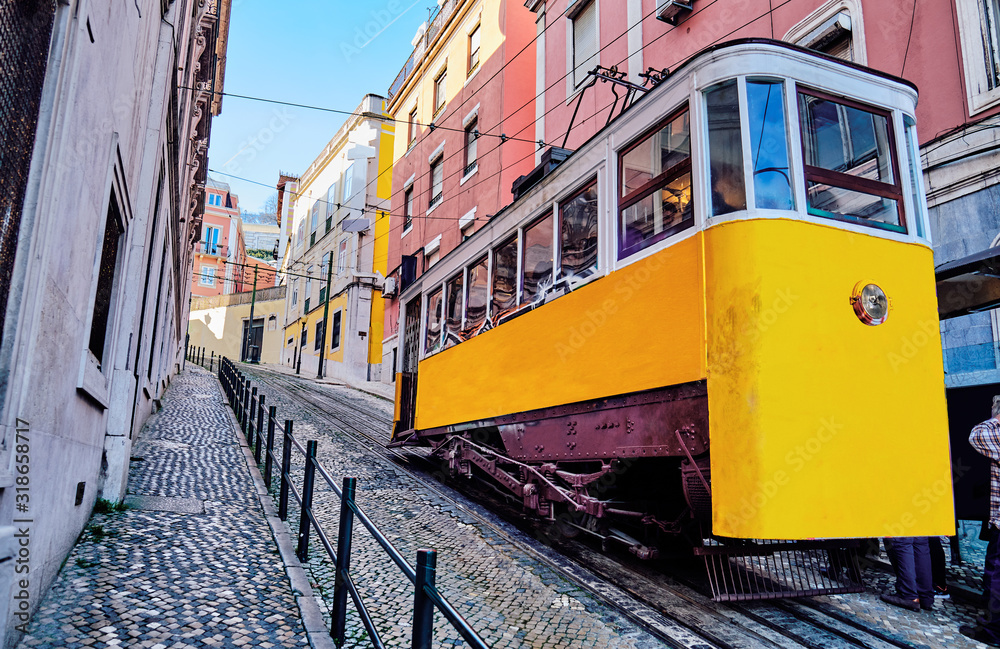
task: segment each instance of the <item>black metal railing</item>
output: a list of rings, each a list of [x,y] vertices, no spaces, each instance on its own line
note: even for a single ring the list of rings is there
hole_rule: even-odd
[[[215,351],[207,350],[203,347],[189,345],[187,348],[186,361],[199,365],[213,373],[221,361],[222,355],[216,356]]]
[[[263,478],[269,492],[272,488],[272,474],[276,463],[280,463],[277,500],[280,520],[287,521],[290,495],[300,507],[296,553],[300,561],[308,561],[310,536],[313,532],[334,564],[335,574],[330,634],[338,646],[343,646],[346,638],[347,596],[351,598],[373,647],[380,649],[384,646],[373,620],[351,576],[350,565],[354,521],[359,521],[388,556],[414,586],[414,609],[411,645],[414,649],[432,649],[434,608],[438,609],[471,648],[484,649],[488,646],[464,618],[436,588],[436,550],[418,549],[415,568],[411,565],[356,503],[357,481],[352,477],[344,477],[340,487],[317,458],[317,442],[309,439],[304,446],[293,435],[293,421],[286,419],[283,423],[280,458],[275,452],[276,406],[266,406],[266,397],[230,359],[222,357],[219,362],[218,377],[258,466],[263,462]],[[313,511],[313,495],[317,473],[341,501],[336,549]],[[293,483],[291,456],[297,451],[305,458],[300,491]]]

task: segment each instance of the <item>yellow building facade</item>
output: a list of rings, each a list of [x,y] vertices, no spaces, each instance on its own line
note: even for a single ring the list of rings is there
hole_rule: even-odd
[[[288,252],[283,268],[287,290],[282,326],[284,332],[280,362],[310,376],[320,375],[352,381],[378,380],[381,374],[384,309],[380,291],[386,269],[389,228],[389,203],[394,126],[385,118],[385,98],[368,94],[298,181],[295,191],[289,195],[291,217]]]

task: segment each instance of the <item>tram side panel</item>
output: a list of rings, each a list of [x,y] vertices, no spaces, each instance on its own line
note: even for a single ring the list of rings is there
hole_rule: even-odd
[[[729,222],[705,230],[708,337],[708,380],[714,533],[726,537],[784,539],[943,535],[955,532],[940,340],[937,325],[932,253],[927,247],[792,220],[774,219]],[[888,319],[878,326],[865,325],[856,317],[849,299],[860,281],[878,283],[892,301]]]
[[[701,232],[688,239],[593,282],[513,320],[426,359],[420,363],[415,428],[422,430],[701,380],[705,378],[705,335]]]

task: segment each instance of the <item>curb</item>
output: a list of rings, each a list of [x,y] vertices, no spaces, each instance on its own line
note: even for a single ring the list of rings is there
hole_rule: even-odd
[[[297,558],[290,534],[284,524],[280,519],[256,462],[232,410],[227,403],[217,377],[213,374],[220,398],[228,417],[234,436],[242,451],[257,492],[264,514],[279,552],[300,612],[300,616],[311,649],[335,649],[335,645],[325,624],[322,612],[311,587],[307,572]]]

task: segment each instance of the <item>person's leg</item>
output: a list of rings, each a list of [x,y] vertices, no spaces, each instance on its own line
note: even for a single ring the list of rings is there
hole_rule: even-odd
[[[988,606],[992,589],[992,576],[996,570],[996,563],[999,539],[995,528],[990,527],[986,532],[986,537],[988,541],[985,559],[983,582],[983,606]],[[981,531],[981,539],[983,534]]]
[[[931,609],[934,603],[934,595],[932,563],[928,537],[917,537],[912,540],[915,582],[917,594],[922,608]],[[937,539],[939,547],[941,542]]]
[[[946,559],[944,549],[940,537],[936,536],[928,537],[932,576],[935,593],[947,593],[946,566]]]
[[[895,559],[894,564],[897,578],[896,589],[898,596],[909,601],[915,601],[919,599],[916,580],[916,571],[914,559],[914,539],[909,537],[895,537],[892,544]]]
[[[987,569],[984,573],[984,581],[992,585],[987,599],[986,612],[979,621],[983,628],[989,641],[1000,644],[1000,562],[997,557],[998,543],[1000,543],[1000,531],[995,528],[991,528],[986,560]]]

